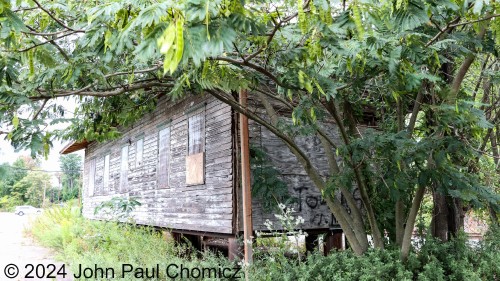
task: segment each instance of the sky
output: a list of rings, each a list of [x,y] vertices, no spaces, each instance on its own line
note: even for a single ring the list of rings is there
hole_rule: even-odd
[[[54,146],[51,149],[48,159],[40,158],[41,162],[41,169],[45,170],[56,171],[60,171],[59,164],[59,158],[60,154],[59,153],[62,149],[67,143],[67,142],[62,143],[58,141],[53,141]],[[25,150],[23,151],[15,152],[9,141],[4,139],[0,139],[0,163],[4,163],[7,162],[11,164],[20,156],[24,155],[26,156],[30,156],[30,151]],[[83,152],[81,151],[77,153],[83,156]]]
[[[40,158],[41,161],[40,170],[48,171],[51,176],[51,182],[53,186],[59,186],[59,182],[56,176],[57,172],[61,170],[60,168],[59,159],[60,155],[59,153],[62,149],[68,142],[61,143],[60,141],[54,141],[49,155],[47,159]],[[20,156],[30,156],[30,151],[25,150],[23,151],[16,152],[11,145],[10,142],[4,139],[0,139],[0,163],[4,163],[7,162],[11,164]],[[81,150],[73,153],[78,154],[83,158],[84,154],[84,150]]]
[[[53,146],[50,150],[50,153],[47,159],[46,159],[39,155],[41,162],[40,169],[48,171],[61,171],[59,162],[60,152],[69,141],[63,141],[53,140]],[[6,139],[7,135],[3,135],[5,136],[0,137],[0,163],[8,163],[12,164],[19,156],[30,156],[31,152],[28,150],[19,151],[15,151],[10,142]],[[72,115],[76,107],[76,103],[74,99],[58,99],[54,101],[61,105],[66,109],[65,116],[70,118]],[[62,129],[66,128],[70,124],[66,123],[66,124],[61,123],[56,125],[49,127],[49,129]],[[83,160],[84,150],[82,150],[74,153],[81,155]],[[54,185],[56,180],[53,180]]]

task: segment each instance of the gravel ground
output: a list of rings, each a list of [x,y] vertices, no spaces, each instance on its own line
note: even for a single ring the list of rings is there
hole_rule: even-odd
[[[73,280],[72,275],[69,271],[67,264],[65,267],[67,275],[64,279],[61,275],[57,275],[57,271],[62,267],[63,263],[54,261],[54,255],[49,249],[39,246],[32,238],[27,236],[25,230],[37,215],[28,215],[20,216],[10,213],[0,212],[0,280]],[[47,277],[54,267],[49,265],[54,263],[55,267],[53,274],[57,278],[38,278],[43,276]],[[19,273],[16,277],[8,278],[8,274],[15,274],[15,269],[12,265],[17,266]],[[31,273],[32,278],[26,278],[31,268],[33,264],[33,270]]]

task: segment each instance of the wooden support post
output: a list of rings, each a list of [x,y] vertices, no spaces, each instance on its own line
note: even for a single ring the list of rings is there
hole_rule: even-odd
[[[228,259],[231,261],[233,261],[241,257],[240,254],[240,247],[236,238],[228,238]]]
[[[252,206],[250,179],[250,164],[248,120],[247,116],[239,113],[240,123],[240,137],[241,157],[242,179],[242,190],[243,212],[243,221],[244,243],[244,259],[246,264],[252,263],[253,257],[253,252],[252,245],[253,241]],[[239,102],[243,108],[247,108],[247,94],[246,90],[241,90],[239,94]]]
[[[324,241],[324,255],[328,255],[332,249],[336,249],[341,250],[343,249],[342,236],[342,231],[329,231],[327,235],[325,236]]]

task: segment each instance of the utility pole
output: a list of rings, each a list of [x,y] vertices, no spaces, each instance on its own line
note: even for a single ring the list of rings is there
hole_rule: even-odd
[[[244,259],[246,264],[252,263],[253,259],[253,250],[252,246],[253,240],[252,208],[250,168],[249,138],[248,121],[248,117],[241,113],[239,114],[240,122],[240,141],[241,157],[242,179],[242,189],[243,211],[243,221],[244,243]],[[247,107],[247,94],[246,90],[241,90],[239,93],[239,101],[241,106],[246,109]]]

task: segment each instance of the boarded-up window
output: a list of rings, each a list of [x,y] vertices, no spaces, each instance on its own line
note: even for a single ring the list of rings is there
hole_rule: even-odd
[[[127,191],[128,179],[128,146],[124,146],[121,150],[121,156],[120,175],[120,192],[124,192]]]
[[[164,188],[168,187],[168,179],[169,175],[168,171],[169,167],[170,147],[170,128],[165,128],[159,131],[158,154],[158,169],[157,173],[158,177],[158,188]]]
[[[103,187],[103,192],[104,194],[108,192],[109,190],[110,169],[110,156],[109,154],[104,156],[104,164]]]
[[[189,129],[188,136],[189,140],[188,155],[191,155],[204,152],[205,146],[205,118],[204,114],[199,113],[190,117],[188,123]]]
[[[199,113],[191,116],[188,120],[188,155],[186,158],[186,184],[191,185],[204,184],[204,162],[205,140],[205,117],[203,113]]]
[[[137,140],[136,145],[136,168],[141,166],[143,162],[143,141],[144,141],[142,137],[141,139]]]
[[[95,159],[91,159],[89,162],[89,167],[88,186],[88,196],[90,197],[94,195],[95,181],[96,163]]]

